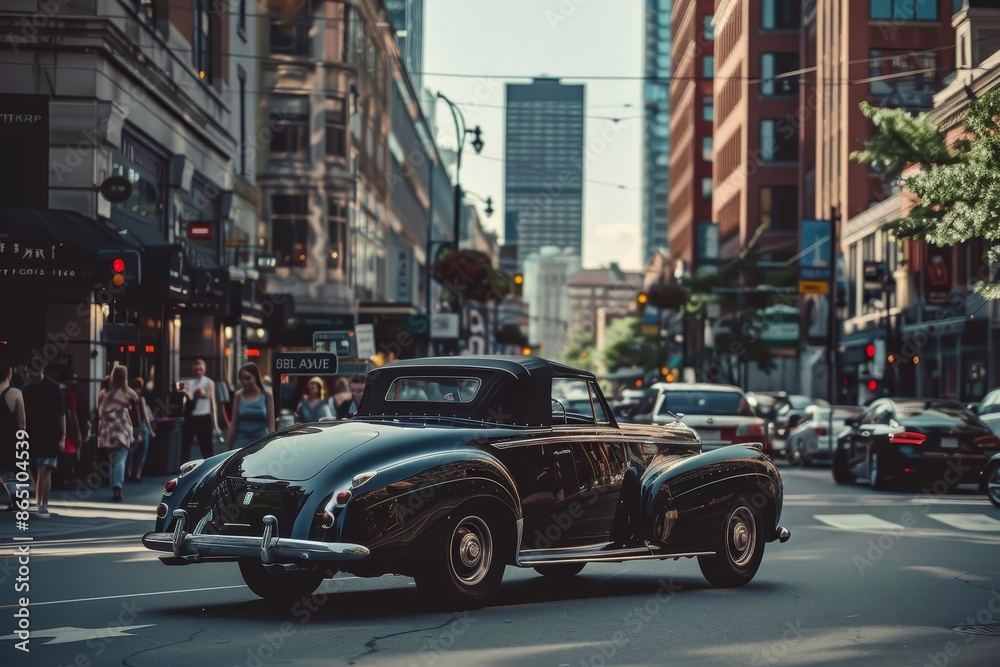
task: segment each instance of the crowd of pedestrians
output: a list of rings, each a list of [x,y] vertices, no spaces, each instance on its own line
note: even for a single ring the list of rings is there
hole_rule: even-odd
[[[94,471],[100,471],[107,461],[98,485],[107,479],[113,503],[123,501],[126,480],[139,483],[157,426],[142,377],[129,377],[127,366],[115,365],[103,381],[92,410],[87,408],[77,376],[68,376],[62,385],[46,374],[46,360],[35,357],[22,366],[15,366],[8,360],[0,359],[0,509],[13,508],[18,471],[29,474],[38,518],[49,518],[49,500],[53,485],[69,487]],[[230,449],[241,448],[276,429],[277,407],[269,382],[255,363],[246,363],[237,373],[239,388],[230,395],[228,385],[221,387],[206,374],[206,362],[200,358],[192,363],[192,379],[177,385],[183,396],[183,422],[179,455],[182,462],[189,460],[196,442],[203,459]],[[310,378],[294,410],[294,421],[301,423],[354,417],[365,389],[365,375],[331,378],[333,391],[327,395],[327,382],[321,377]],[[18,448],[19,441],[27,441],[29,446]]]

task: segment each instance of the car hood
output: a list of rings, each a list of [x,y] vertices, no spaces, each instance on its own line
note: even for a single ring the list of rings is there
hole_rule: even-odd
[[[312,478],[331,463],[348,452],[377,438],[380,431],[368,424],[343,421],[323,424],[303,424],[280,430],[262,440],[247,446],[229,459],[219,472],[224,476],[233,477],[302,481]]]

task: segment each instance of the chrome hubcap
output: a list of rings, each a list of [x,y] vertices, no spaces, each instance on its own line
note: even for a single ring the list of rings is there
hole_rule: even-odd
[[[1000,467],[998,467],[993,469],[993,470],[987,484],[987,492],[990,499],[996,504],[1000,504]]]
[[[746,507],[740,507],[730,516],[729,529],[729,542],[728,546],[731,559],[735,565],[742,567],[749,563],[753,556],[757,538],[755,520],[752,511]]]
[[[456,577],[466,585],[476,585],[485,578],[491,563],[493,546],[491,533],[485,522],[480,517],[471,516],[466,518],[456,526],[452,539],[452,568]]]

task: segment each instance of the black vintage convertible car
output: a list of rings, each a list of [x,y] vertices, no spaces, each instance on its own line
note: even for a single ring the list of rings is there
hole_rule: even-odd
[[[400,361],[370,372],[358,415],[350,420],[296,425],[268,435],[240,450],[183,464],[180,476],[166,483],[155,529],[141,539],[147,548],[170,553],[160,559],[169,566],[235,560],[250,590],[265,599],[294,600],[312,593],[322,580],[342,571],[365,577],[392,573],[413,576],[421,592],[439,602],[458,607],[485,598],[498,588],[506,566],[529,567],[546,576],[575,576],[587,563],[696,557],[708,582],[723,587],[743,586],[755,576],[767,541],[787,541],[790,531],[779,526],[783,486],[776,468],[757,444],[734,445],[703,453],[696,432],[679,422],[653,426],[617,424],[592,374],[535,357],[453,357]]]

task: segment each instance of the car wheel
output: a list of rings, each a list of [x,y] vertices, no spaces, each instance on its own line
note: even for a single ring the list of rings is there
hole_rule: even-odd
[[[986,488],[987,495],[994,506],[1000,508],[1000,465],[999,465],[992,468],[987,477]]]
[[[549,577],[571,577],[576,575],[581,572],[586,563],[560,563],[558,564],[539,565],[534,567],[535,571],[544,576]]]
[[[838,448],[834,453],[832,460],[832,473],[834,481],[838,484],[845,485],[851,485],[856,483],[856,477],[849,471],[847,460],[846,450]]]
[[[878,453],[873,450],[869,462],[868,471],[869,483],[872,489],[879,490],[887,489],[888,485],[884,470],[884,463]]]
[[[447,522],[445,530],[432,536],[427,554],[428,564],[416,572],[414,576],[418,589],[429,598],[451,607],[463,607],[489,597],[499,588],[506,565],[501,555],[505,537],[501,528],[502,520],[497,513],[479,505],[455,510]]]
[[[759,512],[751,503],[749,498],[742,496],[734,501],[727,515],[722,552],[712,556],[699,556],[698,561],[701,571],[709,583],[717,587],[740,587],[751,581],[758,569],[762,559],[764,547],[764,540],[761,532],[762,524]]]
[[[325,578],[324,572],[317,570],[300,570],[285,572],[270,572],[265,569],[263,563],[257,558],[240,558],[239,563],[240,572],[246,584],[254,594],[268,601],[293,603],[311,595]]]

